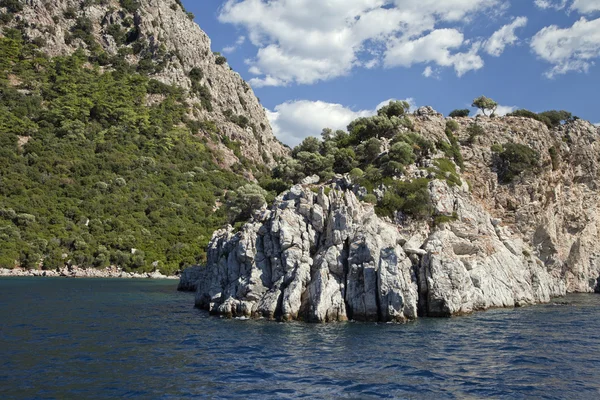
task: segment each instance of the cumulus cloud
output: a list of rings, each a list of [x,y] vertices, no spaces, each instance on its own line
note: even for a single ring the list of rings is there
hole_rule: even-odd
[[[498,105],[497,110],[496,108],[495,115],[498,116],[505,116],[505,115],[518,109],[518,107],[516,106],[512,106]],[[479,109],[476,114],[477,115],[483,115],[483,112]]]
[[[504,26],[495,32],[486,42],[484,47],[487,53],[493,56],[498,57],[502,54],[508,45],[513,45],[517,42],[518,38],[515,33],[515,29],[525,27],[528,21],[527,17],[518,17],[510,24]]]
[[[355,119],[361,117],[368,117],[376,114],[376,110],[386,105],[391,101],[396,99],[388,99],[377,105],[374,109],[355,111],[340,104],[317,101],[300,100],[287,102],[281,104],[275,107],[274,111],[267,110],[267,115],[272,126],[275,134],[282,142],[290,146],[295,146],[308,136],[319,136],[323,128],[330,128],[334,130],[340,129],[345,130],[348,124]],[[406,99],[411,106],[411,110],[415,108],[415,103],[413,99]]]
[[[531,45],[532,50],[542,59],[553,65],[551,69],[545,75],[551,78],[557,75],[566,73],[571,71],[582,72],[587,72],[590,67],[595,64],[595,60],[600,56],[600,18],[595,20],[588,21],[586,18],[582,17],[579,21],[575,22],[572,27],[563,29],[555,25],[546,27],[541,30],[532,38]]]
[[[596,0],[575,0],[571,6],[571,10],[575,10],[582,14],[586,14],[595,12],[600,10],[600,1]]]
[[[600,122],[596,123],[594,125],[598,127],[600,127]]]
[[[414,64],[423,63],[434,63],[440,66],[447,67],[454,67],[458,76],[462,76],[466,71],[480,69],[483,65],[483,60],[477,54],[478,46],[473,46],[471,51],[466,53],[454,52],[451,50],[459,48],[465,43],[464,35],[456,29],[439,29],[433,31],[426,35],[414,40],[409,40],[399,39],[391,42],[388,46],[384,59],[384,65],[389,68],[398,66],[409,67]]]
[[[483,61],[474,53],[469,41],[456,29],[437,29],[438,25],[464,24],[484,13],[496,13],[505,9],[506,0],[327,0],[227,0],[220,9],[219,20],[224,23],[231,23],[246,28],[251,43],[258,48],[256,56],[248,61],[251,73],[256,75],[252,82],[256,86],[282,86],[294,83],[309,84],[345,75],[357,67],[373,68],[383,61],[384,65],[408,66],[419,63],[430,63],[445,67],[452,67],[460,74],[483,67]],[[411,48],[413,60],[399,54],[399,49]],[[442,57],[432,54],[437,50],[443,51]],[[418,45],[430,46],[421,50]]]

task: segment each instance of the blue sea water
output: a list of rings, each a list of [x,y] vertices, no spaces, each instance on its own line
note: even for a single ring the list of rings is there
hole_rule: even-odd
[[[378,324],[344,323],[320,325],[218,319],[193,308],[193,295],[175,292],[176,281],[89,280],[28,278],[1,278],[0,283],[0,399],[88,399],[119,398],[158,399],[200,398],[241,398],[273,399],[294,398],[324,399],[335,398],[358,399],[396,398],[405,399],[530,399],[600,399],[600,295],[572,295],[553,304],[510,310],[493,310],[450,319],[424,319],[408,324]]]

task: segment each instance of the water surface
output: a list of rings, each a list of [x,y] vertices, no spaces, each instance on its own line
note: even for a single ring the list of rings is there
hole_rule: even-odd
[[[175,292],[176,281],[91,280],[28,278],[0,278],[0,399],[127,398],[149,399],[210,398],[333,398],[366,399],[386,398],[431,399],[495,398],[600,399],[600,295],[573,295],[554,304],[511,310],[496,310],[450,319],[424,319],[404,325],[351,323],[320,325],[218,319],[193,308],[193,295]]]

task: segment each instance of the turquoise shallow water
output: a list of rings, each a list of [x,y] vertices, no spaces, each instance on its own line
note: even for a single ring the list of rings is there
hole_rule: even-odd
[[[354,399],[387,398],[430,399],[497,398],[600,399],[600,295],[576,295],[559,300],[568,304],[552,304],[513,310],[495,310],[452,319],[425,319],[404,325],[347,323],[326,325],[288,324],[260,321],[222,320],[193,309],[193,295],[175,292],[176,282],[152,281],[3,278],[0,282],[0,399],[95,399],[124,397],[144,399],[215,398],[343,398]]]

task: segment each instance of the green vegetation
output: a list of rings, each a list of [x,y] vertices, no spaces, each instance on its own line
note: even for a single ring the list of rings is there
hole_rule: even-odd
[[[455,118],[468,117],[470,114],[470,110],[468,109],[455,109],[457,110],[453,110],[449,115],[449,117]]]
[[[12,267],[17,263],[26,267],[56,268],[69,260],[74,264],[87,267],[103,267],[113,263],[129,270],[151,270],[154,263],[166,273],[203,260],[207,243],[214,231],[228,221],[240,218],[215,205],[234,196],[233,191],[245,183],[243,178],[218,167],[215,162],[220,156],[205,145],[206,139],[196,133],[216,134],[216,126],[210,121],[192,121],[187,118],[190,108],[182,89],[157,82],[114,58],[111,71],[101,72],[96,56],[87,57],[79,50],[73,56],[50,59],[15,33],[0,39],[0,240],[2,244],[0,267]],[[164,97],[160,103],[147,107],[146,95],[160,92]],[[242,191],[238,196],[247,204],[255,204],[253,194]],[[76,23],[85,32],[86,20]]]
[[[460,145],[456,136],[455,135],[459,128],[458,122],[452,120],[448,120],[446,124],[445,132],[450,144],[446,142],[441,141],[436,144],[437,148],[443,151],[447,157],[452,158],[456,164],[461,170],[464,169],[464,162],[462,154],[460,149]]]
[[[222,65],[226,63],[227,63],[227,58],[219,53],[220,52],[214,52],[215,57],[216,55],[215,62],[218,65]]]
[[[495,112],[498,106],[497,102],[491,99],[484,96],[474,99],[473,102],[472,107],[475,107],[480,109],[484,115],[488,116],[487,112],[490,112],[489,116],[490,115],[494,115]]]
[[[576,119],[570,112],[562,110],[559,111],[555,110],[546,111],[541,113],[535,113],[531,111],[525,109],[521,109],[507,114],[506,116],[521,117],[530,118],[539,121],[543,123],[549,128],[553,128],[559,126],[563,123],[571,121]]]
[[[406,166],[423,163],[436,153],[435,145],[413,130],[413,124],[407,114],[409,109],[408,103],[394,101],[377,111],[377,115],[371,117],[359,118],[349,124],[346,131],[326,129],[322,132],[322,140],[312,137],[308,137],[292,151],[293,159],[284,160],[274,169],[273,176],[289,184],[297,182],[306,176],[317,174],[323,180],[328,180],[336,174],[348,174],[353,182],[367,189],[368,193],[363,200],[376,205],[376,211],[379,215],[393,218],[399,210],[403,217],[428,218],[433,215],[428,188],[430,180],[425,178],[411,179],[406,177]],[[445,180],[451,185],[460,185],[461,181],[455,164],[451,159],[457,158],[462,163],[459,144],[452,132],[459,128],[455,121],[449,121],[448,130],[452,143],[444,142],[450,158],[435,160],[429,171],[435,178]],[[375,197],[375,189],[385,188],[383,196]]]
[[[474,123],[467,128],[467,132],[469,135],[468,140],[467,138],[467,143],[472,144],[476,143],[475,142],[477,137],[485,134],[483,127],[476,123]]]
[[[508,183],[513,182],[514,178],[522,174],[523,172],[532,170],[538,166],[540,158],[539,153],[525,145],[513,143],[506,143],[502,146],[503,150],[499,154],[500,164],[498,172],[499,181],[503,183]]]

